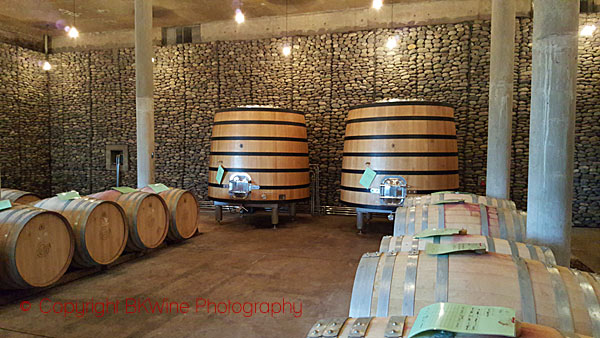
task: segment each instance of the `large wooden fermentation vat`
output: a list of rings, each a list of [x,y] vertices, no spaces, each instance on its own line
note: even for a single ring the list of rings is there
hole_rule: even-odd
[[[335,318],[330,318],[317,321],[307,333],[307,338],[352,338],[356,337],[367,338],[397,338],[408,337],[409,333],[415,322],[417,316],[400,317],[402,316],[395,316],[393,317],[376,317],[350,318],[343,317]],[[589,338],[591,337],[580,335],[568,335],[555,329],[544,326],[526,323],[517,323],[517,337],[524,338]],[[489,335],[470,335],[471,338],[504,338],[507,336]],[[444,334],[438,337],[452,337],[452,335]],[[359,331],[365,333],[356,335]]]
[[[215,201],[228,202],[277,203],[303,200],[310,196],[310,184],[307,134],[305,120],[303,113],[284,109],[261,107],[248,107],[222,110],[216,113],[211,141],[211,151],[209,163],[209,181],[208,196]],[[220,165],[225,171],[221,182],[217,182],[217,173]]]
[[[351,302],[350,317],[405,315],[416,315],[421,308],[434,303],[443,302],[489,306],[501,306],[515,309],[518,320],[552,327],[565,332],[574,332],[592,336],[600,331],[597,315],[598,303],[600,299],[600,283],[591,274],[558,266],[547,265],[539,261],[493,253],[478,254],[464,253],[444,255],[429,255],[418,249],[410,252],[364,254],[360,262],[356,273]]]
[[[128,237],[128,229],[126,216],[124,211],[116,202],[100,200],[88,197],[83,197],[71,200],[61,200],[57,196],[32,203],[35,207],[60,213],[68,220],[74,231],[76,248],[73,259],[73,265],[80,267],[89,267],[97,265],[105,265],[114,262],[124,251]]]
[[[74,251],[74,238],[72,230],[67,220],[58,213],[24,205],[15,205],[10,208],[0,211],[0,289],[21,289],[33,287],[43,287],[53,284],[64,274],[71,262]]]
[[[117,202],[123,209],[127,217],[127,222],[129,229],[129,237],[126,246],[126,248],[132,251],[141,251],[158,247],[165,240],[169,227],[169,213],[167,205],[161,197],[157,194],[138,191],[132,192],[125,194],[115,190],[109,190],[91,195],[89,196],[98,199]]]
[[[469,234],[482,235],[523,242],[526,236],[526,213],[511,209],[503,209],[479,204],[456,202],[430,205],[426,204],[409,207],[401,207],[397,208],[394,221],[394,235],[396,236],[416,234],[426,229],[457,228],[465,228]]]
[[[19,190],[1,188],[1,195],[0,199],[8,199],[13,203],[28,204],[42,199],[37,195],[33,193]]]
[[[341,201],[348,205],[362,208],[386,210],[393,210],[402,202],[400,198],[390,198],[383,196],[381,190],[388,183],[397,185],[404,180],[408,186],[408,191],[418,194],[424,194],[442,190],[453,190],[459,187],[456,129],[454,119],[454,109],[449,105],[440,103],[420,101],[390,101],[355,107],[348,112],[343,158],[341,185]],[[359,182],[367,166],[377,173],[369,188],[362,186]],[[398,181],[391,178],[403,178]]]
[[[477,243],[484,244],[489,252],[494,252],[502,254],[507,254],[519,257],[541,261],[548,264],[557,264],[552,250],[546,247],[539,246],[526,243],[511,241],[488,236],[472,235],[466,235],[440,236],[421,238],[414,238],[414,236],[384,236],[380,244],[379,252],[409,252],[416,241],[419,250],[425,250],[427,243],[431,243],[438,242],[442,244],[459,243]]]

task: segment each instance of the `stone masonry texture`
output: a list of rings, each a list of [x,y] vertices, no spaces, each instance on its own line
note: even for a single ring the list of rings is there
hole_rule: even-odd
[[[319,166],[321,175],[320,196],[322,205],[340,205],[339,192],[346,115],[351,106],[389,98],[418,99],[447,102],[455,106],[459,149],[460,189],[483,194],[486,162],[488,90],[490,51],[490,21],[469,21],[459,23],[244,41],[225,41],[197,44],[179,44],[155,48],[155,70],[156,177],[158,182],[191,190],[202,200],[207,200],[207,173],[211,131],[215,110],[243,105],[271,105],[305,112],[308,130],[310,163]],[[126,144],[129,151],[129,170],[122,175],[121,185],[134,186],[136,181],[134,50],[130,48],[59,53],[48,56],[54,69],[44,73],[39,66],[44,54],[0,43],[0,161],[3,185],[47,195],[73,189],[85,194],[111,188],[115,183],[115,173],[105,169],[105,145]],[[577,102],[573,221],[575,226],[600,227],[600,95],[600,33],[590,37],[580,37]],[[519,17],[516,24],[511,196],[520,208],[526,208],[531,68],[532,19]],[[600,14],[581,14],[580,24],[598,22]],[[397,36],[399,46],[391,52],[384,46],[390,36]],[[292,43],[292,56],[284,57],[280,52],[284,43]]]

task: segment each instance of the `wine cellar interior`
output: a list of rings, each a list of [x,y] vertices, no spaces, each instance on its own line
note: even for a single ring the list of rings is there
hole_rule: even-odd
[[[0,15],[0,337],[237,337],[378,338],[447,337],[600,338],[600,30],[600,0],[3,0]]]

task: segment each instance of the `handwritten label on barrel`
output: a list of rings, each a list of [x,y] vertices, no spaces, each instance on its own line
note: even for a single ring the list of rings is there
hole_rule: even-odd
[[[169,190],[169,189],[166,185],[159,183],[157,184],[152,184],[148,185],[154,192],[158,194],[158,193]]]
[[[463,199],[448,199],[450,200],[445,200],[437,201],[431,204],[435,205],[450,204],[461,204],[465,203],[465,200]]]
[[[414,238],[423,238],[437,236],[445,236],[462,235],[466,235],[467,233],[468,232],[464,229],[445,228],[441,229],[427,229],[415,235],[414,234]]]
[[[468,251],[472,251],[476,253],[486,253],[486,248],[485,244],[481,243],[449,243],[441,244],[427,243],[426,248],[426,253],[432,255],[438,255],[451,253]]]
[[[221,164],[219,166],[217,172],[216,179],[218,184],[221,184],[222,180],[224,176],[225,171]]]
[[[73,191],[65,192],[57,194],[57,196],[60,200],[64,201],[76,199],[81,197],[77,191],[71,190]]]
[[[361,185],[367,189],[369,189],[371,185],[377,174],[369,167],[367,167],[364,172],[359,182]]]
[[[475,306],[451,303],[438,303],[427,306],[420,310],[416,320],[408,336],[409,338],[416,337],[431,337],[432,331],[442,331],[473,335],[495,335],[511,337],[516,337],[516,311],[510,308],[486,306]]]
[[[12,207],[12,205],[10,200],[0,200],[0,211],[8,209]]]
[[[117,191],[123,194],[127,194],[130,193],[135,192],[138,190],[128,187],[112,187],[112,189]]]

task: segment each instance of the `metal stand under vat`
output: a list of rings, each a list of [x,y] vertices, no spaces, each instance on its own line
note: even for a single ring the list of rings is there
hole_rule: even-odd
[[[280,202],[268,202],[262,203],[258,201],[246,201],[244,200],[250,196],[252,190],[260,189],[260,186],[254,185],[250,176],[245,173],[241,173],[232,176],[228,182],[229,196],[233,199],[228,202],[218,201],[214,201],[215,209],[215,218],[220,223],[223,217],[223,206],[237,206],[241,214],[242,212],[248,208],[258,208],[271,209],[271,221],[274,228],[276,228],[279,222],[279,212],[282,204],[289,204],[289,215],[294,218],[296,215],[296,202],[286,202],[283,200]]]
[[[279,217],[280,207],[284,204],[288,204],[288,215],[295,219],[296,213],[296,202],[286,203],[257,203],[247,202],[249,203],[241,202],[237,203],[234,201],[230,202],[226,202],[214,201],[215,211],[215,219],[220,223],[223,218],[223,206],[237,206],[240,212],[241,213],[248,208],[258,208],[271,209],[271,221],[274,228],[276,228],[279,222]]]

